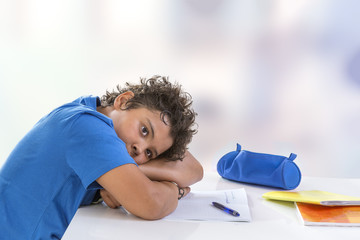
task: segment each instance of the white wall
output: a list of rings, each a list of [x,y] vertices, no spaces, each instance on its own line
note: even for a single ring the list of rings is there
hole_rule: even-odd
[[[337,1],[305,0],[296,2],[283,0],[262,1],[258,0],[164,0],[94,1],[0,0],[0,166],[4,163],[13,147],[38,119],[55,107],[85,94],[100,95],[120,83],[137,81],[139,77],[149,77],[154,74],[169,75],[171,80],[180,82],[193,96],[195,109],[198,113],[199,132],[190,145],[190,149],[204,165],[207,170],[214,170],[217,160],[228,151],[235,150],[236,142],[248,150],[283,155],[298,154],[296,161],[304,174],[309,176],[360,177],[360,123],[360,31],[358,25],[360,18],[358,1]]]

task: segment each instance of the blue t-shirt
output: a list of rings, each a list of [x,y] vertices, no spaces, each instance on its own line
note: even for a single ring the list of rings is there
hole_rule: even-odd
[[[94,181],[105,173],[124,164],[136,164],[127,152],[124,142],[117,136],[111,119],[96,111],[96,107],[100,102],[99,98],[89,96],[80,98],[71,103],[66,104],[56,109],[39,121],[17,145],[10,155],[0,171],[0,236],[1,240],[14,239],[60,239],[63,235],[88,190],[101,187]]]

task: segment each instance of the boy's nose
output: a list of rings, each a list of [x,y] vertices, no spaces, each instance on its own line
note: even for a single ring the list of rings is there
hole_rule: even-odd
[[[142,145],[137,144],[133,144],[132,147],[132,151],[135,156],[137,156],[141,154],[142,152],[143,154],[144,149],[143,151],[143,147],[140,146]]]
[[[143,147],[139,145],[133,145],[132,148],[133,153],[132,156],[136,163],[139,164],[145,163],[147,160],[147,159],[144,153],[145,151]]]

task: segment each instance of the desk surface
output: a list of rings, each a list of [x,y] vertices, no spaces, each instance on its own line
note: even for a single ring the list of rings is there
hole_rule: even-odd
[[[295,207],[293,203],[267,201],[261,197],[264,192],[279,190],[277,189],[233,182],[224,179],[214,172],[206,173],[202,181],[192,186],[192,190],[214,190],[240,188],[244,187],[247,193],[252,220],[251,222],[218,222],[196,221],[172,221],[166,220],[146,221],[125,213],[120,209],[111,209],[100,204],[92,206],[83,207],[78,210],[63,238],[65,240],[85,239],[89,240],[128,239],[139,239],[156,240],[169,239],[194,240],[205,239],[209,240],[230,239],[238,238],[255,240],[272,239],[280,240],[285,239],[299,240],[310,239],[342,239],[351,240],[360,239],[360,227],[341,227],[303,226],[297,216]],[[296,190],[321,190],[360,197],[360,179],[348,179],[326,178],[303,177],[302,182]]]

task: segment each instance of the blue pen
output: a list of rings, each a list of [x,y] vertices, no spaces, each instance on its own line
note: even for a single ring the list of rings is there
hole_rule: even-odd
[[[227,213],[236,217],[238,217],[241,215],[236,211],[226,207],[223,205],[217,202],[212,202],[213,206]]]

